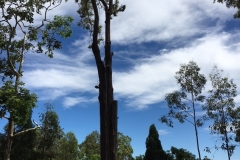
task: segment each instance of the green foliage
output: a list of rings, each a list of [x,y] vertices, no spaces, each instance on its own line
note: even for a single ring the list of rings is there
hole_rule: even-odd
[[[77,160],[78,154],[78,142],[73,132],[69,132],[65,134],[62,139],[59,140],[55,146],[57,147],[55,148],[58,152],[56,159],[59,160]]]
[[[237,10],[235,14],[234,13],[234,18],[240,18],[240,1],[239,0],[214,0],[214,4],[216,1],[220,3],[226,3],[226,6],[229,8],[237,8]]]
[[[10,113],[13,119],[17,125],[21,125],[25,124],[31,114],[33,108],[36,107],[37,98],[36,94],[32,93],[30,93],[30,91],[24,88],[23,87],[24,83],[20,82],[19,82],[18,86],[19,85],[18,91],[16,91],[15,86],[14,86],[12,81],[10,80],[8,81],[6,81],[0,89],[0,103],[1,115],[2,117],[6,115],[6,112]]]
[[[178,149],[174,147],[171,147],[171,153],[173,156],[175,160],[185,160],[183,159],[190,160],[195,160],[196,158],[196,156],[190,152],[185,149],[182,148]]]
[[[136,160],[144,160],[144,155],[138,155],[140,156],[136,156],[135,159]]]
[[[85,142],[83,142],[79,145],[80,153],[80,159],[88,160],[93,159],[100,159],[100,135],[97,131],[93,131],[92,133],[87,136],[86,137],[84,141]]]
[[[236,146],[237,145],[231,143],[234,138],[231,136],[235,135],[230,133],[235,133],[235,129],[233,128],[237,127],[239,118],[237,115],[239,115],[240,111],[240,110],[235,108],[235,104],[234,99],[237,95],[236,84],[234,84],[232,79],[230,79],[227,77],[222,77],[221,74],[222,71],[217,68],[217,66],[214,66],[211,75],[210,73],[210,77],[212,84],[212,88],[209,92],[210,96],[206,99],[206,103],[203,107],[204,110],[206,110],[206,113],[209,118],[213,120],[213,124],[208,127],[211,129],[211,134],[219,134],[221,138],[222,144],[220,148],[227,151],[228,152],[228,156],[229,160],[232,154]]]
[[[58,16],[54,16],[53,20],[46,24],[45,30],[42,30],[42,41],[38,42],[37,47],[38,47],[37,51],[38,53],[42,53],[43,52],[43,48],[41,47],[45,46],[47,47],[47,51],[45,51],[45,54],[48,54],[51,59],[53,56],[53,50],[56,49],[61,49],[62,47],[61,41],[60,41],[55,38],[57,34],[58,35],[64,38],[66,38],[70,37],[72,33],[72,29],[70,28],[70,24],[73,20],[74,19],[69,16],[63,16],[65,17]],[[37,36],[35,32],[37,32],[37,30],[32,28],[31,29],[30,33],[33,34],[31,37],[35,37]]]
[[[99,131],[93,131],[92,133],[87,136],[86,137],[84,141],[79,145],[80,152],[79,154],[80,156],[78,157],[82,160],[100,160],[100,134],[97,132]],[[122,133],[118,132],[118,136],[117,140],[118,144],[117,150],[118,160],[124,160],[128,159],[128,160],[132,159],[132,156],[133,150],[130,143],[131,142],[131,138],[128,136],[126,136]]]
[[[159,135],[157,130],[154,124],[152,124],[149,129],[149,134],[146,140],[146,150],[144,158],[144,160],[161,160],[165,159],[166,155],[164,151],[163,150],[161,143],[159,139]]]
[[[121,160],[131,160],[132,158],[133,149],[132,148],[130,142],[131,142],[131,138],[128,136],[123,135],[123,133],[119,132],[118,131],[117,143],[118,147],[117,148],[117,156],[118,158],[116,159]]]

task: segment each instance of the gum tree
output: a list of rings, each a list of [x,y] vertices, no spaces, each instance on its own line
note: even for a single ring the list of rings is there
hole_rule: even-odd
[[[166,123],[168,126],[173,127],[173,125],[172,118],[177,119],[180,123],[184,123],[186,121],[193,125],[194,127],[195,134],[199,159],[201,159],[200,149],[199,147],[198,132],[197,127],[199,127],[203,125],[203,118],[198,118],[196,114],[196,107],[197,103],[201,102],[204,100],[204,96],[200,95],[203,89],[206,82],[206,77],[205,79],[204,75],[199,73],[200,69],[195,62],[191,61],[187,64],[185,64],[181,65],[180,69],[176,74],[175,78],[176,78],[178,84],[180,84],[180,90],[166,95],[165,99],[169,108],[170,109],[168,114],[163,116],[159,119],[162,123]]]
[[[97,68],[99,80],[99,85],[95,86],[96,89],[99,89],[99,95],[98,97],[100,105],[100,128],[101,136],[100,134],[101,148],[101,159],[108,160],[113,160],[117,159],[117,102],[114,98],[113,94],[112,75],[112,59],[113,53],[111,50],[111,38],[110,34],[111,32],[110,28],[111,24],[111,19],[119,13],[117,12],[123,12],[125,9],[125,5],[119,5],[119,0],[75,0],[79,5],[78,12],[81,18],[78,24],[83,28],[89,30],[90,34],[92,37],[92,44],[88,47],[92,49],[95,60]],[[101,33],[101,28],[102,28],[99,24],[99,11],[100,9],[104,10],[105,16],[104,18],[105,24],[104,48],[105,50],[104,60],[102,60],[99,45],[100,42],[103,41],[103,38],[99,37],[99,33]]]
[[[214,66],[211,74],[210,75],[210,79],[212,84],[212,88],[209,92],[210,94],[206,100],[206,104],[203,107],[204,110],[206,110],[206,113],[209,118],[213,120],[213,124],[209,126],[210,129],[212,134],[216,134],[220,135],[221,144],[220,148],[227,151],[228,156],[228,160],[230,160],[231,157],[236,146],[236,144],[233,144],[234,137],[233,137],[238,125],[239,121],[239,109],[236,109],[234,99],[237,95],[236,84],[234,84],[232,79],[230,79],[226,76],[227,77],[222,77],[221,74],[222,71],[217,68],[217,66]],[[219,149],[219,146],[214,147]]]
[[[17,124],[24,124],[29,117],[32,110],[35,106],[37,99],[37,95],[24,88],[24,83],[20,81],[23,74],[23,63],[27,52],[47,53],[51,58],[53,55],[53,50],[62,48],[61,42],[54,37],[57,35],[64,37],[69,37],[71,34],[71,29],[69,28],[72,18],[67,16],[65,17],[55,16],[53,20],[51,21],[47,19],[47,13],[51,10],[61,4],[61,0],[4,0],[0,2],[0,43],[0,73],[3,81],[3,85],[0,90],[0,104],[1,118],[6,118],[8,122],[6,144],[4,158],[4,160],[9,160],[13,138],[26,132],[37,128],[38,126],[35,122],[35,127],[16,133],[14,133],[14,126]],[[37,15],[43,17],[41,21],[33,19]]]

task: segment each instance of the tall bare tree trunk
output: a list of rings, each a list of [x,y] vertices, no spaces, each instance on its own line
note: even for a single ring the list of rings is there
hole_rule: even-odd
[[[117,103],[114,99],[113,95],[112,74],[112,54],[111,50],[110,27],[111,16],[112,4],[112,0],[109,1],[109,7],[105,6],[105,57],[103,62],[101,59],[100,50],[98,44],[98,37],[99,17],[96,0],[91,0],[94,12],[95,17],[94,24],[93,38],[92,49],[95,59],[98,71],[99,81],[99,92],[100,114],[100,127],[101,157],[102,160],[116,160],[117,158]]]

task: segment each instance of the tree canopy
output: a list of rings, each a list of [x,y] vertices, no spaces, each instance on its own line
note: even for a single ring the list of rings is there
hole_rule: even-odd
[[[92,133],[87,136],[86,137],[84,141],[79,145],[80,153],[80,159],[89,160],[100,160],[100,134],[97,132],[99,131],[93,131]],[[130,142],[131,142],[131,138],[128,136],[127,136],[120,132],[118,132],[117,145],[117,152],[118,160],[131,160],[132,158],[133,149],[132,148]]]

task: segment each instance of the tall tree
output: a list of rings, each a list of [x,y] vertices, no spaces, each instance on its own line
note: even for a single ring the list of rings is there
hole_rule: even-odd
[[[152,124],[149,129],[149,134],[146,140],[146,150],[144,158],[144,160],[164,160],[166,156],[166,155],[162,147],[161,143],[159,139],[159,135],[157,130],[154,124]]]
[[[181,85],[180,91],[176,91],[172,93],[166,95],[165,99],[167,102],[169,109],[170,109],[168,114],[163,116],[159,119],[162,123],[166,123],[168,126],[173,127],[173,125],[172,118],[173,118],[177,119],[180,123],[184,123],[186,121],[193,125],[194,127],[195,134],[199,159],[201,159],[200,149],[199,147],[198,132],[197,127],[202,126],[203,124],[202,118],[197,118],[196,113],[196,104],[199,102],[203,102],[204,98],[205,97],[201,95],[202,89],[203,89],[206,82],[206,77],[205,79],[204,75],[199,73],[200,69],[195,62],[191,61],[187,64],[185,64],[181,65],[180,69],[176,74],[175,79],[176,77],[177,83]]]
[[[97,131],[93,131],[92,133],[87,136],[83,142],[79,145],[80,153],[80,159],[89,160],[100,160],[100,135]],[[132,158],[133,149],[132,148],[130,142],[131,142],[131,138],[129,136],[125,136],[123,133],[119,132],[118,131],[117,144],[117,151],[118,159],[121,160],[131,160]]]
[[[73,132],[67,132],[63,137],[63,138],[58,141],[57,142],[55,145],[56,147],[54,148],[58,151],[56,159],[59,160],[77,160],[78,158],[78,143],[77,139],[74,134]]]
[[[230,160],[231,157],[236,146],[237,145],[230,143],[234,140],[233,135],[230,133],[235,133],[235,123],[237,120],[235,116],[235,115],[239,115],[240,111],[240,110],[236,110],[235,105],[234,99],[237,95],[236,84],[234,84],[232,79],[230,79],[227,77],[222,77],[221,74],[222,71],[217,68],[217,66],[214,66],[211,74],[210,75],[210,79],[212,84],[212,88],[209,92],[210,94],[206,100],[206,104],[203,107],[204,110],[206,110],[206,113],[209,118],[213,120],[213,124],[208,127],[211,129],[211,134],[219,134],[221,138],[222,144],[220,148],[227,151],[228,156],[228,160]],[[238,111],[238,113],[235,112]]]
[[[125,5],[120,5],[118,0],[112,1],[114,0],[75,0],[79,3],[79,8],[78,12],[81,18],[79,25],[85,29],[89,30],[92,36],[92,44],[88,47],[92,49],[95,60],[98,72],[99,81],[99,85],[95,86],[99,91],[99,97],[98,97],[100,105],[100,114],[101,150],[101,159],[108,160],[115,160],[117,157],[116,150],[117,152],[117,102],[114,98],[113,94],[112,75],[112,60],[113,52],[111,52],[111,38],[110,34],[111,32],[110,27],[112,16],[116,16],[118,12],[123,12],[125,9]],[[101,31],[101,27],[99,24],[99,9],[103,9],[105,13],[105,47],[105,54],[104,61],[102,60],[99,47],[99,42],[104,39],[97,37]]]
[[[57,142],[59,140],[63,137],[63,132],[61,126],[60,128],[60,124],[59,119],[57,114],[53,109],[51,104],[50,103],[46,103],[45,105],[46,107],[46,111],[45,113],[41,113],[40,116],[41,126],[37,133],[37,143],[35,147],[37,153],[35,159],[43,159],[41,160],[48,158],[55,158],[57,154],[57,150],[54,149],[55,146],[54,146]]]
[[[6,118],[8,121],[8,128],[6,143],[4,160],[9,160],[10,158],[11,147],[13,142],[13,138],[30,130],[30,129],[23,131],[14,134],[14,127],[16,124],[25,123],[29,116],[32,108],[34,108],[38,97],[23,87],[24,83],[20,81],[23,74],[23,64],[26,51],[35,51],[38,53],[45,53],[52,57],[54,49],[60,49],[62,45],[60,41],[55,38],[55,34],[64,37],[69,37],[71,34],[71,29],[69,28],[69,24],[73,19],[69,17],[64,17],[56,16],[51,22],[47,18],[47,12],[57,7],[61,2],[61,0],[46,0],[42,1],[28,0],[1,0],[0,3],[1,16],[0,23],[0,52],[1,56],[0,61],[0,71],[2,79],[6,81],[1,88],[0,99],[0,104],[1,118]],[[43,17],[41,22],[34,19],[36,15],[42,16]]]

